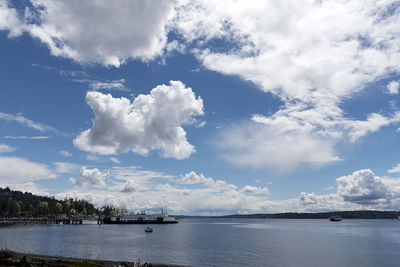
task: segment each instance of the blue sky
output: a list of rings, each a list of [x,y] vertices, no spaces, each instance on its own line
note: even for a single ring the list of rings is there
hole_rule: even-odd
[[[0,186],[56,196],[85,198],[99,206],[108,204],[125,207],[132,210],[165,208],[173,213],[188,214],[208,214],[365,209],[397,209],[400,202],[400,137],[399,83],[400,59],[399,1],[253,1],[119,1],[111,5],[106,1],[53,1],[41,0],[16,2],[0,0]]]

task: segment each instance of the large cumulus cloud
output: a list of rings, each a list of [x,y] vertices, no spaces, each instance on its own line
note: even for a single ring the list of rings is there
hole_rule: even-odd
[[[105,0],[97,1],[66,1],[32,0],[27,6],[22,14],[18,15],[11,2],[1,0],[0,5],[0,19],[0,30],[9,30],[11,37],[18,36],[25,31],[47,45],[53,55],[70,58],[81,63],[87,63],[96,62],[108,66],[118,66],[129,58],[135,58],[143,60],[149,60],[161,55],[167,42],[168,25],[175,13],[174,7],[178,1],[158,1],[154,0],[144,1],[138,1],[124,0],[111,3]]]
[[[163,157],[181,159],[189,157],[196,150],[187,140],[185,131],[180,125],[195,123],[194,116],[203,115],[203,102],[200,96],[196,98],[191,88],[185,86],[181,81],[171,81],[169,85],[160,85],[151,90],[150,94],[137,96],[132,103],[128,98],[115,98],[108,94],[103,94],[99,92],[87,92],[86,101],[94,112],[93,127],[83,132],[74,140],[74,144],[81,150],[105,155],[132,152],[142,155],[146,155],[153,150],[160,150]]]
[[[368,203],[372,201],[377,201],[382,200],[390,196],[389,189],[383,182],[381,178],[375,176],[373,172],[369,169],[365,169],[354,172],[350,175],[337,178],[338,186],[338,194],[343,197],[345,201]]]
[[[388,210],[398,209],[398,205],[400,204],[400,178],[384,177],[380,177],[374,174],[373,170],[367,169],[361,169],[363,170],[358,170],[349,175],[343,176],[336,179],[337,185],[337,192],[325,195],[320,195],[313,193],[301,193],[299,199],[304,209],[310,211],[343,210],[354,210],[371,209]]]

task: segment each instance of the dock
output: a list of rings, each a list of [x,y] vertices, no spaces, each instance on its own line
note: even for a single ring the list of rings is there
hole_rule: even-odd
[[[38,224],[61,224],[61,223],[65,225],[80,225],[82,224],[84,219],[80,217],[70,217],[66,218],[0,218],[0,225],[17,225]]]

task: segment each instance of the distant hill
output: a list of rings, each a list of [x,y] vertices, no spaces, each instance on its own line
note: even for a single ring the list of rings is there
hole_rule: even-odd
[[[41,196],[35,195],[31,193],[11,190],[8,188],[0,188],[0,217],[53,217],[65,215],[65,216],[76,215],[82,216],[89,215],[95,215],[99,213],[99,210],[94,207],[94,205],[84,200],[71,199],[58,200],[53,197]]]
[[[246,218],[263,219],[267,218],[274,219],[326,219],[331,216],[338,215],[345,219],[389,219],[398,218],[400,215],[400,211],[387,211],[365,210],[358,211],[342,211],[332,212],[310,213],[297,213],[293,212],[287,213],[263,214],[236,214],[220,216],[176,216],[182,218]]]

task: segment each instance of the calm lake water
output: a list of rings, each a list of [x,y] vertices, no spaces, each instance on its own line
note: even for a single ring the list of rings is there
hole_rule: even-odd
[[[139,259],[155,263],[179,264],[193,266],[238,266],[242,265],[261,266],[400,266],[400,221],[382,220],[344,220],[340,222],[331,222],[327,220],[242,219],[184,219],[175,225],[152,225],[154,233],[144,233],[145,225],[76,225],[16,226],[0,228],[0,245],[20,252],[95,259],[135,261]]]

